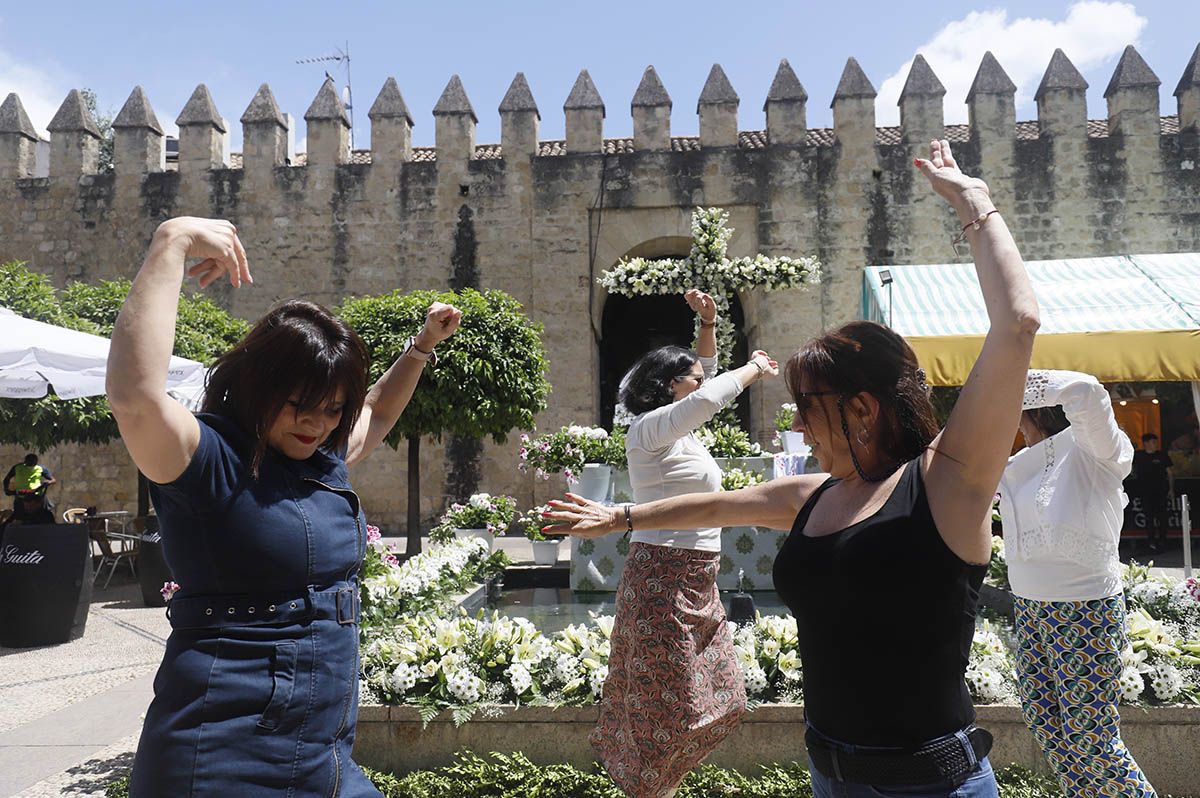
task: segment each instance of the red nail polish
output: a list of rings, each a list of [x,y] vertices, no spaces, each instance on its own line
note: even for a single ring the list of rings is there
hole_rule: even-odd
[[[921,163],[920,159],[914,158],[913,163],[915,167],[920,168]]]

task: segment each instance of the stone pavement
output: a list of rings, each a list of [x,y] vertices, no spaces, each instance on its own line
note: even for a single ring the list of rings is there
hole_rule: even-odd
[[[138,586],[127,573],[118,573],[108,589],[95,591],[84,637],[66,644],[29,649],[0,649],[0,798],[48,798],[52,796],[103,796],[106,785],[131,767],[144,713],[152,697],[152,681],[170,630],[163,608],[143,608]],[[524,538],[509,537],[498,542],[514,562],[531,562],[531,548]],[[1156,572],[1182,577],[1182,555],[1154,555]],[[566,559],[568,546],[560,546],[560,557]],[[395,543],[403,550],[404,540],[387,540]],[[1146,562],[1150,555],[1137,555],[1138,560]]]

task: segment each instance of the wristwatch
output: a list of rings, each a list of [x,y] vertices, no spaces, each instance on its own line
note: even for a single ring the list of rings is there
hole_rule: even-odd
[[[437,362],[437,355],[435,349],[425,353],[416,346],[416,335],[409,337],[402,355],[424,362],[428,362],[432,366],[436,366]]]

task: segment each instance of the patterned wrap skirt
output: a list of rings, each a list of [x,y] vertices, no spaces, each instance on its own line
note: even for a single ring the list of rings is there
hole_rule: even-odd
[[[589,738],[614,782],[632,798],[656,798],[669,792],[739,725],[747,703],[744,682],[716,584],[720,553],[635,543],[630,546],[626,567],[618,588],[615,620],[612,632],[608,676],[604,683],[598,724]]]

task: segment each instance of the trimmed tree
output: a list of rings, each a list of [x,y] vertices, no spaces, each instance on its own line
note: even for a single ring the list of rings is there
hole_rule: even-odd
[[[463,312],[460,330],[437,347],[438,365],[426,368],[407,408],[385,441],[395,450],[403,439],[408,443],[407,555],[420,552],[420,440],[427,434],[440,442],[444,434],[482,439],[488,436],[501,445],[513,430],[533,430],[535,416],[545,409],[550,386],[545,376],[547,365],[541,335],[543,327],[527,318],[520,303],[503,291],[465,289],[460,292],[417,291],[351,299],[342,304],[337,313],[359,333],[371,353],[371,382],[377,380],[401,354],[409,337],[421,330],[429,305],[436,301],[454,305]]]

